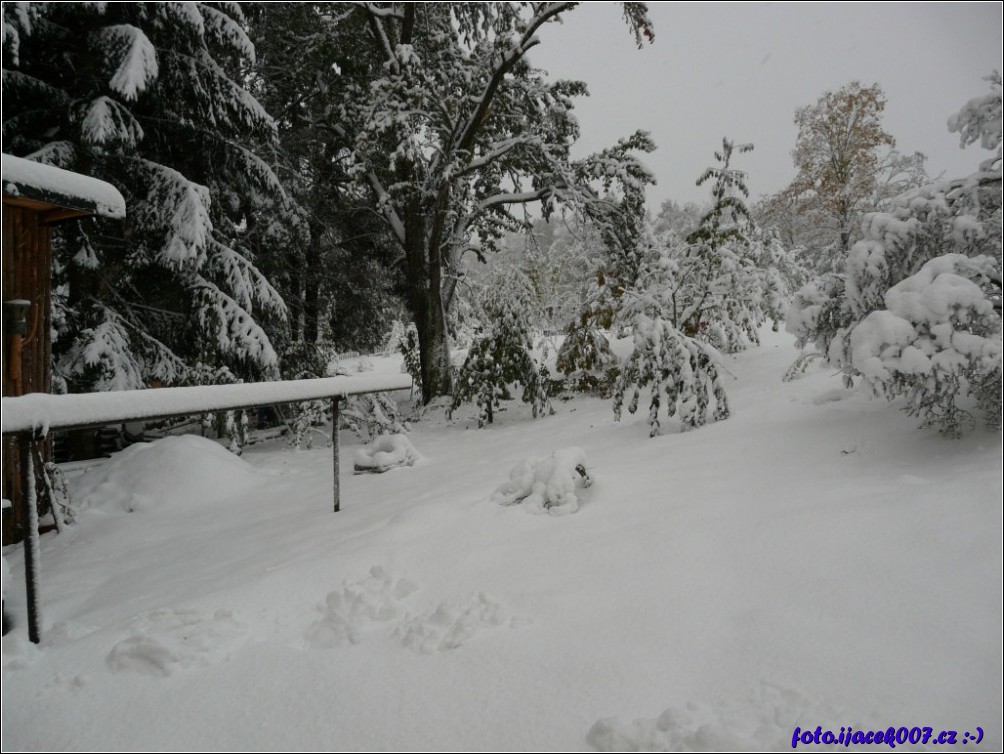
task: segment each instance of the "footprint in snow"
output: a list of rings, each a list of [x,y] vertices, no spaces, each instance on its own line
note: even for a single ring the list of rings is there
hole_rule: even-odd
[[[179,670],[208,666],[229,656],[246,637],[246,628],[235,619],[229,610],[218,610],[210,616],[195,610],[165,608],[141,615],[132,622],[130,629],[133,635],[117,643],[106,657],[106,663],[113,672],[130,672],[157,677],[166,677]]]

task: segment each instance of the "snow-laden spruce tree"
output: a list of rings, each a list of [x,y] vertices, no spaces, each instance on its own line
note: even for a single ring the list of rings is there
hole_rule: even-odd
[[[628,410],[636,411],[642,387],[651,389],[649,420],[654,435],[660,431],[659,413],[664,400],[670,417],[678,413],[685,430],[705,424],[714,395],[714,420],[729,416],[728,402],[719,376],[720,352],[734,353],[759,342],[758,329],[769,319],[780,322],[794,280],[801,276],[801,265],[773,234],[757,228],[743,200],[748,196],[744,172],[732,167],[733,156],[751,151],[752,145],[737,145],[725,138],[721,150],[714,154],[719,164],[706,170],[697,184],[711,183],[712,204],[693,230],[683,239],[672,227],[658,236],[651,232],[640,248],[647,250],[635,284],[621,294],[618,322],[634,329],[634,350],[623,366],[614,390],[614,412],[619,418],[625,396],[634,387]]]
[[[736,145],[725,139],[721,150],[714,153],[719,165],[709,168],[698,181],[698,185],[711,182],[711,205],[692,232],[683,237],[672,228],[651,239],[650,244],[662,247],[667,258],[673,262],[675,274],[665,281],[668,315],[673,326],[688,335],[696,337],[727,353],[734,353],[759,343],[758,329],[768,320],[780,321],[791,293],[804,279],[803,266],[792,252],[783,246],[775,233],[763,230],[756,225],[744,201],[748,194],[745,173],[733,167],[733,156],[751,151],[752,145]]]
[[[85,221],[61,232],[54,246],[54,360],[68,391],[140,388],[152,383],[178,384],[195,379],[226,379],[225,366],[240,378],[275,374],[278,360],[270,336],[286,317],[284,301],[255,265],[252,248],[280,248],[297,237],[296,216],[271,168],[253,150],[274,139],[274,123],[241,83],[254,57],[238,3],[5,3],[3,151],[101,178],[119,187],[127,201],[126,222]]]
[[[454,381],[453,410],[466,402],[473,402],[480,408],[478,427],[493,423],[495,411],[501,406],[501,401],[510,399],[512,387],[519,386],[522,401],[530,405],[535,418],[548,409],[548,372],[533,356],[533,334],[534,314],[539,308],[531,282],[520,269],[509,266],[496,271],[487,285],[481,291],[478,306],[483,330],[470,346],[467,356]]]
[[[681,266],[665,246],[653,245],[641,266],[636,287],[624,291],[617,320],[633,329],[633,351],[624,363],[613,388],[614,414],[620,420],[625,400],[630,413],[637,411],[643,389],[649,392],[648,420],[653,437],[661,432],[660,414],[663,406],[669,419],[678,416],[684,431],[704,425],[713,402],[712,419],[717,420],[728,418],[730,409],[719,371],[721,355],[705,341],[683,331],[675,324],[678,320],[673,294],[681,287]]]
[[[824,275],[800,289],[788,314],[787,327],[803,344],[812,342],[830,363],[842,369],[848,382],[858,376],[876,393],[890,400],[902,397],[906,411],[921,418],[923,426],[935,426],[955,437],[973,420],[966,403],[975,403],[992,426],[1000,426],[1001,374],[1001,78],[994,73],[989,94],[973,99],[949,121],[950,130],[960,132],[962,147],[977,141],[995,153],[975,174],[962,179],[939,182],[900,195],[887,211],[867,215],[862,226],[863,238],[852,247],[844,272]]]

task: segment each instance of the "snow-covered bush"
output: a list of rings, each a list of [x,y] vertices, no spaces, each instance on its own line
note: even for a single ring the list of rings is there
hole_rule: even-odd
[[[293,405],[287,424],[288,431],[287,440],[289,446],[298,450],[305,448],[312,448],[315,438],[319,438],[326,444],[330,444],[330,437],[320,427],[330,420],[330,409],[328,401],[315,400],[302,402]]]
[[[522,401],[530,405],[535,418],[549,408],[547,368],[538,364],[532,353],[533,343],[531,315],[535,308],[532,290],[526,277],[516,268],[508,268],[495,275],[483,291],[480,303],[483,326],[483,333],[470,347],[466,360],[459,370],[454,381],[453,410],[465,402],[473,402],[480,407],[478,427],[493,422],[494,412],[503,401],[511,398],[510,387],[517,384],[522,387]]]
[[[566,326],[564,339],[557,353],[556,368],[565,375],[565,383],[568,388],[582,392],[597,392],[604,395],[610,388],[619,371],[616,369],[617,359],[611,350],[609,340],[601,330],[581,320]]]
[[[848,381],[859,376],[878,394],[891,400],[903,396],[906,411],[921,418],[923,426],[936,426],[949,435],[959,435],[970,414],[959,402],[970,395],[992,426],[1000,426],[1001,366],[1001,183],[1000,156],[1001,88],[997,76],[993,97],[973,100],[949,122],[954,130],[963,130],[963,145],[981,133],[984,146],[998,150],[998,158],[984,162],[979,172],[967,178],[934,184],[897,196],[887,212],[869,214],[863,222],[863,238],[852,247],[843,272],[827,274],[800,289],[787,316],[787,328],[804,344],[813,342],[830,363],[842,369]]]
[[[351,429],[365,442],[380,435],[407,433],[407,421],[401,416],[398,405],[388,393],[369,393],[349,396],[340,412],[341,419],[347,427]]]
[[[364,447],[357,450],[354,456],[354,473],[382,473],[394,468],[413,465],[422,458],[404,434],[381,435]]]
[[[683,430],[705,425],[712,395],[714,399],[713,421],[723,420],[730,415],[729,405],[717,368],[718,354],[707,344],[676,329],[668,320],[639,313],[634,318],[634,349],[621,368],[621,372],[614,386],[614,414],[620,420],[626,394],[632,390],[627,409],[633,414],[637,411],[642,390],[648,388],[650,395],[648,419],[653,437],[661,432],[659,414],[664,400],[668,417],[679,416]]]
[[[584,451],[578,447],[561,448],[545,457],[525,459],[513,467],[506,482],[499,486],[492,495],[492,501],[505,506],[522,503],[526,509],[536,513],[545,512],[560,515],[577,512],[579,502],[576,492],[577,486],[588,487],[593,483],[587,471],[588,460]]]
[[[397,347],[403,358],[403,370],[411,376],[416,388],[421,392],[421,364],[417,328],[411,323],[406,327]]]

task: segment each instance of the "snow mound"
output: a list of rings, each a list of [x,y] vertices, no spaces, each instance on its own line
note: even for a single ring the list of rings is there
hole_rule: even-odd
[[[382,473],[394,468],[413,465],[422,458],[404,434],[381,435],[367,445],[356,451],[354,458],[354,473]]]
[[[528,458],[514,466],[509,475],[509,480],[497,488],[492,496],[492,500],[501,505],[510,505],[522,503],[529,512],[562,515],[576,512],[579,504],[576,488],[579,483],[584,487],[591,486],[592,480],[586,471],[588,461],[585,453],[580,447],[566,447],[541,458]]]
[[[159,609],[138,618],[133,624],[133,636],[117,643],[107,656],[106,663],[113,672],[130,672],[157,677],[167,677],[179,669],[206,667],[229,656],[246,634],[246,629],[234,619],[230,611],[220,609],[209,618],[198,611],[181,609]]]
[[[71,481],[71,498],[79,508],[121,509],[130,512],[189,502],[201,505],[223,499],[245,490],[260,486],[263,474],[215,442],[193,435],[167,437],[151,443],[138,443],[116,454],[106,463],[100,465]]]
[[[796,726],[806,727],[806,720],[839,719],[839,715],[829,709],[817,709],[799,692],[765,683],[758,691],[746,698],[709,704],[688,703],[682,707],[669,707],[656,718],[641,718],[628,723],[614,717],[600,719],[593,725],[587,735],[587,742],[597,751],[778,751],[790,748],[792,735]]]

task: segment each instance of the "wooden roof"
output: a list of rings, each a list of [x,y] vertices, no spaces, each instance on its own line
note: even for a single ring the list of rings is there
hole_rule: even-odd
[[[43,223],[51,223],[78,217],[94,215],[118,219],[125,217],[125,203],[120,193],[112,185],[94,178],[3,153],[2,160],[3,205],[23,207],[38,212]]]

